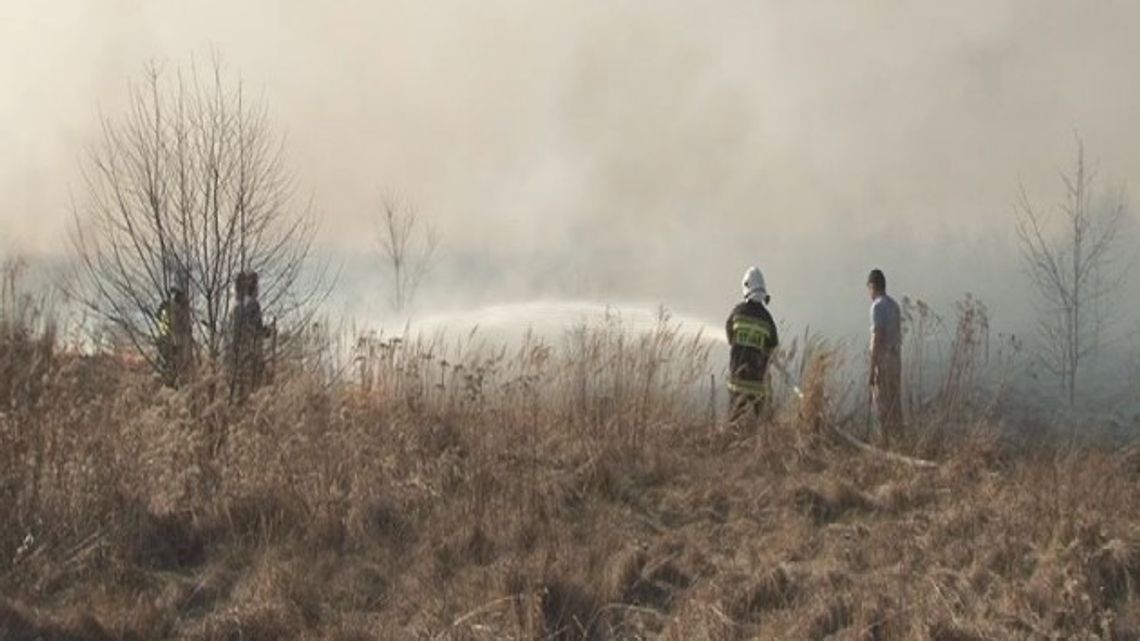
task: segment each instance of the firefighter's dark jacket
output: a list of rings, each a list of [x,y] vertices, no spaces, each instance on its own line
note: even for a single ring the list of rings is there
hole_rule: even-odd
[[[734,308],[726,323],[727,340],[730,346],[730,376],[728,386],[731,391],[749,394],[764,394],[763,381],[772,351],[778,346],[778,337],[775,323],[771,315],[761,302],[746,300]]]

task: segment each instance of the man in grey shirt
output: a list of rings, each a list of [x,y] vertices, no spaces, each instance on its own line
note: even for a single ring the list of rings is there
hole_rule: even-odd
[[[873,269],[868,277],[867,286],[872,302],[870,309],[871,327],[870,363],[869,382],[872,397],[884,439],[887,443],[900,434],[903,424],[901,385],[901,345],[902,341],[901,312],[898,303],[887,294],[885,275],[880,269]]]

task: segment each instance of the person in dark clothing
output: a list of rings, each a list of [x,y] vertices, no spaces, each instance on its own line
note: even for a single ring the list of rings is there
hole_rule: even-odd
[[[762,272],[757,267],[751,267],[744,275],[742,287],[745,300],[735,306],[726,323],[727,340],[730,346],[730,372],[728,384],[731,407],[731,423],[737,423],[750,413],[755,421],[760,418],[770,399],[770,390],[766,376],[772,352],[779,346],[776,325],[766,306],[770,300]]]
[[[168,386],[174,387],[181,386],[189,379],[193,356],[193,344],[191,314],[189,299],[183,286],[176,286],[171,289],[169,297],[160,305],[158,312],[158,348],[163,379]]]
[[[231,316],[230,348],[229,353],[231,375],[231,400],[242,401],[263,382],[265,375],[265,365],[263,341],[272,334],[271,328],[264,324],[258,297],[258,275],[253,272],[241,272],[235,280],[236,304]]]

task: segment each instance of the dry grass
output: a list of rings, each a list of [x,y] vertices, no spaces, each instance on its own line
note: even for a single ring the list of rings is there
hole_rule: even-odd
[[[942,462],[937,470],[917,470],[838,446],[821,424],[836,419],[828,357],[819,351],[804,363],[806,406],[787,405],[758,437],[730,436],[709,421],[705,349],[664,325],[654,334],[633,338],[615,327],[581,328],[556,349],[531,340],[510,353],[430,341],[362,340],[350,381],[286,369],[240,409],[212,399],[209,377],[177,393],[110,357],[67,357],[53,352],[54,334],[44,324],[5,332],[0,354],[10,395],[0,423],[0,639],[344,639],[673,639],[1140,639],[1140,481],[1135,453],[1055,447],[1013,452],[983,428],[933,442],[919,434],[906,447]]]

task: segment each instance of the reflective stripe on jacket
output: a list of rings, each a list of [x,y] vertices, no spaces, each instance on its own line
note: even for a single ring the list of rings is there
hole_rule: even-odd
[[[744,301],[734,308],[726,323],[727,338],[730,345],[730,377],[727,385],[731,392],[760,396],[766,395],[767,391],[764,381],[771,353],[779,345],[776,325],[769,312],[762,303],[755,301]]]

